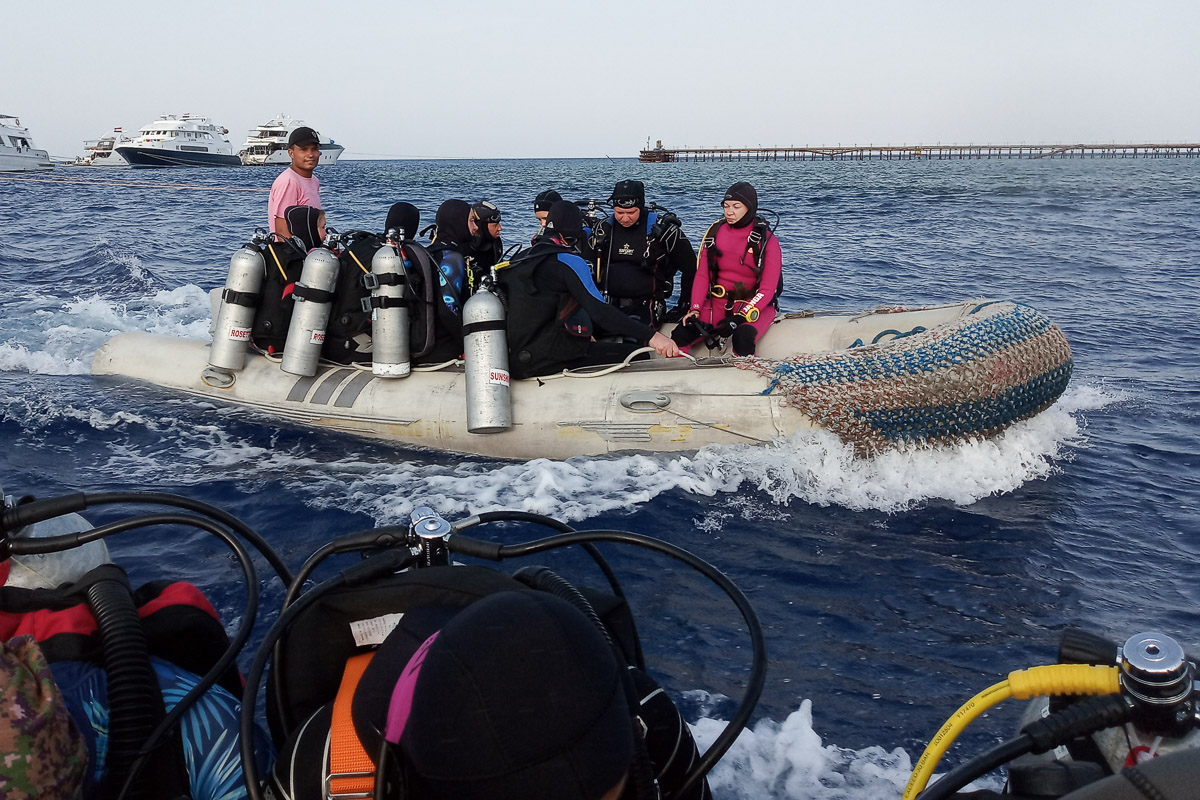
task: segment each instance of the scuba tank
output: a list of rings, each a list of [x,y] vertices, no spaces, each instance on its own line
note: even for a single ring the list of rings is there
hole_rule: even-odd
[[[213,341],[210,348],[209,366],[229,370],[240,370],[244,367],[246,350],[249,342],[256,311],[261,299],[261,291],[265,273],[265,264],[261,250],[257,246],[260,240],[257,232],[253,241],[238,249],[232,256],[226,283],[222,293]]]
[[[13,555],[0,564],[0,585],[34,589],[53,589],[61,585],[76,581],[93,568],[110,561],[109,551],[103,539],[88,542],[66,551],[20,555]],[[30,540],[78,533],[89,530],[92,526],[79,514],[70,513],[18,528],[7,533],[9,538]],[[12,497],[5,497],[0,487],[0,512],[16,505],[22,501]]]
[[[339,271],[339,262],[328,247],[324,245],[313,250],[306,256],[300,280],[296,285],[293,293],[296,303],[285,344],[281,367],[284,372],[310,377],[316,374],[329,317],[333,290]],[[331,237],[337,233],[331,230]]]
[[[477,292],[468,299],[463,308],[463,326],[466,382],[467,428],[470,433],[499,433],[512,428],[512,416],[505,316],[504,306],[492,288],[491,278],[485,278]]]
[[[363,285],[371,291],[371,297],[362,299],[363,310],[372,313],[372,370],[374,375],[381,377],[405,377],[411,373],[410,356],[409,311],[405,291],[407,284],[407,268],[411,267],[411,262],[404,258],[400,246],[384,245],[377,250],[371,261],[371,273],[362,277]],[[394,239],[390,230],[388,239],[399,241],[398,234]]]

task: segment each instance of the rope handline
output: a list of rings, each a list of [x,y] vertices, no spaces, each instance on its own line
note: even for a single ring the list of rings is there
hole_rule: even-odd
[[[111,186],[141,188],[184,189],[215,191],[226,191],[264,193],[269,193],[269,189],[235,187],[219,187],[177,184],[166,184],[116,181],[36,178],[20,176],[4,173],[0,173],[0,178],[17,181],[95,186]]]

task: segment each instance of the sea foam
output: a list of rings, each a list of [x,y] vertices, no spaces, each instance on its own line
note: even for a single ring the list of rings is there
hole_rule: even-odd
[[[934,448],[910,449],[863,459],[834,435],[824,431],[804,431],[766,445],[709,446],[688,454],[628,454],[594,458],[503,462],[474,459],[449,464],[448,458],[372,445],[355,452],[354,438],[334,453],[302,437],[281,445],[267,435],[249,440],[230,431],[230,422],[242,418],[238,410],[218,405],[202,421],[177,419],[173,413],[137,409],[138,417],[123,420],[154,430],[165,447],[145,450],[142,465],[128,463],[129,453],[123,451],[121,468],[154,477],[169,456],[171,473],[184,484],[220,478],[279,481],[301,492],[312,505],[349,509],[370,515],[380,524],[402,523],[415,506],[428,505],[449,518],[490,510],[519,509],[573,522],[643,506],[661,495],[675,491],[703,497],[729,496],[718,510],[702,512],[695,525],[714,532],[733,516],[784,520],[793,502],[897,513],[938,499],[964,506],[1055,474],[1087,440],[1083,414],[1120,400],[1121,396],[1095,387],[1071,388],[1057,405],[995,437]]]
[[[878,746],[855,750],[824,743],[813,727],[812,701],[807,699],[782,721],[762,720],[743,731],[708,777],[714,796],[734,800],[759,800],[763,797],[800,800],[868,800],[900,796],[911,774],[914,758],[901,748],[889,749]],[[725,721],[702,717],[691,729],[700,749],[705,750],[725,728]],[[972,789],[1001,789],[1002,781],[998,776],[989,776],[971,785]]]

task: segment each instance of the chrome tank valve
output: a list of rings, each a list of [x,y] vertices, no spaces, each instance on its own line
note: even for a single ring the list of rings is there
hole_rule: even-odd
[[[1128,639],[1119,651],[1120,680],[1124,691],[1142,711],[1138,721],[1139,726],[1153,732],[1171,735],[1181,735],[1193,726],[1195,709],[1195,665],[1187,659],[1181,646],[1173,638],[1157,632],[1142,632]]]
[[[421,558],[424,566],[446,565],[450,562],[446,543],[452,531],[451,525],[430,507],[421,506],[415,508],[410,514],[410,532],[421,552]]]

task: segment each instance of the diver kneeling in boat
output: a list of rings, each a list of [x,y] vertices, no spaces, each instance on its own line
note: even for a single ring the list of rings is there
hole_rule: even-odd
[[[650,677],[624,663],[617,645],[602,630],[602,623],[555,594],[530,589],[493,572],[487,581],[493,592],[460,609],[451,599],[467,589],[463,579],[479,574],[466,567],[441,567],[421,578],[435,604],[410,608],[367,660],[352,688],[344,677],[336,700],[314,713],[284,747],[267,783],[267,796],[287,800],[323,797],[325,791],[352,796],[402,797],[411,800],[647,800],[709,800],[708,783],[699,780],[684,796],[675,792],[698,758],[695,745],[672,703]],[[352,737],[366,760],[335,767],[347,737]]]
[[[578,247],[584,236],[582,213],[576,205],[567,201],[557,201],[549,210],[544,232],[531,247],[519,253],[506,265],[497,269],[497,279],[507,301],[509,368],[513,377],[522,378],[552,373],[567,368],[620,362],[637,349],[648,344],[664,357],[679,356],[679,348],[673,341],[650,326],[624,314],[605,303],[588,270],[587,263],[578,255]],[[623,342],[593,342],[593,323],[628,340]]]
[[[754,355],[758,341],[775,318],[779,293],[782,287],[782,263],[779,243],[766,221],[758,215],[758,199],[756,189],[747,182],[737,182],[728,189],[722,202],[723,218],[711,225],[702,240],[695,281],[691,293],[691,308],[672,334],[673,341],[685,348],[710,335],[731,336],[734,353],[739,356]]]
[[[647,210],[644,183],[636,180],[623,180],[616,184],[609,199],[613,207],[612,215],[597,225],[590,242],[595,254],[596,281],[608,302],[640,322],[657,327],[668,321],[679,321],[688,307],[696,268],[696,252],[683,232],[679,218],[663,209]],[[666,303],[673,293],[676,273],[681,276],[681,295],[676,307],[668,313]]]

